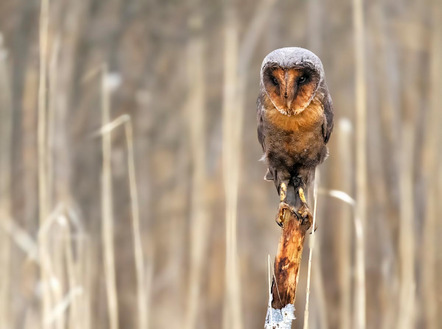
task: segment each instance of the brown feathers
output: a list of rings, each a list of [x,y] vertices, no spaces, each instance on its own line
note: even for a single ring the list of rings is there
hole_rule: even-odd
[[[266,119],[275,127],[286,131],[290,131],[294,133],[301,133],[306,130],[310,130],[316,126],[321,125],[323,121],[324,111],[322,103],[316,98],[313,99],[310,104],[306,107],[304,111],[296,115],[290,116],[285,115],[279,112],[276,108],[272,106],[271,101],[267,98],[265,101],[265,105],[268,105],[268,109],[265,114]]]
[[[279,194],[282,186],[287,186],[287,193],[282,194],[282,201],[296,208],[302,204],[298,194],[300,188],[307,190],[313,180],[316,166],[323,162],[328,153],[326,145],[333,126],[333,109],[332,104],[325,81],[322,65],[318,57],[309,51],[301,48],[283,48],[270,53],[264,60],[261,70],[261,92],[258,98],[258,138],[264,150],[268,167],[267,179],[273,179]]]

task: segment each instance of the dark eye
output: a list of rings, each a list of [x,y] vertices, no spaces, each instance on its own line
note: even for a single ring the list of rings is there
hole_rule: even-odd
[[[271,79],[272,83],[276,86],[278,85],[278,79],[277,81],[276,77],[272,76]]]
[[[307,77],[306,76],[302,76],[298,79],[298,83],[301,84],[305,83],[307,81]]]

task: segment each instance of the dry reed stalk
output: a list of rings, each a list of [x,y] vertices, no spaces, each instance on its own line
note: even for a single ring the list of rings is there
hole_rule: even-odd
[[[423,143],[424,151],[422,165],[426,187],[426,193],[425,218],[423,232],[423,251],[422,280],[424,307],[424,318],[427,329],[435,329],[440,328],[438,319],[437,304],[437,299],[436,260],[436,238],[438,213],[437,204],[438,200],[437,181],[434,176],[438,171],[440,131],[442,100],[440,92],[442,89],[442,17],[442,7],[438,1],[432,1],[432,20],[433,26],[431,38],[429,76],[431,80],[429,94],[430,106],[424,131],[424,139]]]
[[[260,37],[265,29],[267,28],[267,22],[269,15],[271,15],[273,11],[273,7],[278,0],[261,0],[251,21],[246,30],[244,38],[239,50],[238,66],[239,74],[242,79],[245,79],[245,75],[249,69],[250,63]]]
[[[380,123],[382,130],[382,141],[385,150],[389,150],[387,154],[380,153],[380,157],[384,158],[381,165],[385,175],[378,177],[383,181],[376,184],[376,203],[386,205],[386,215],[390,216],[389,224],[383,227],[383,233],[388,239],[380,237],[383,241],[384,248],[381,261],[384,265],[382,273],[382,280],[379,286],[380,298],[380,307],[383,313],[380,326],[381,329],[389,329],[395,326],[397,307],[397,279],[392,285],[392,281],[396,276],[396,256],[394,252],[394,233],[392,229],[397,222],[399,215],[395,203],[395,196],[397,192],[397,185],[393,176],[397,171],[399,160],[399,154],[398,150],[400,121],[399,86],[398,82],[399,66],[395,53],[398,46],[395,42],[396,38],[391,36],[389,28],[390,18],[386,12],[384,3],[379,2],[375,6],[375,33],[378,49],[373,50],[379,55],[380,60],[375,61],[376,66],[373,71],[376,72],[377,81],[384,83],[388,88],[380,86],[379,90],[380,98]]]
[[[66,284],[64,260],[64,244],[66,220],[62,211],[57,217],[53,226],[47,231],[48,241],[48,248],[43,252],[47,252],[50,263],[51,261],[52,272],[51,279],[52,303],[48,320],[48,324],[53,328],[60,329],[64,329],[66,325],[66,318],[65,307],[62,307],[64,299],[64,295],[66,290]]]
[[[79,329],[89,329],[98,327],[92,321],[92,298],[91,293],[93,290],[92,282],[93,274],[98,272],[93,269],[95,262],[92,262],[92,257],[91,252],[92,248],[92,244],[89,237],[85,236],[83,240],[81,247],[78,252],[78,257],[85,262],[79,265],[77,270],[81,278],[82,276],[83,296],[83,301],[80,305],[80,309],[79,312],[81,312],[83,321],[79,327]],[[71,318],[71,321],[75,321],[75,318]]]
[[[48,200],[47,155],[47,87],[48,34],[49,26],[49,0],[41,0],[40,23],[40,28],[39,32],[40,40],[40,68],[38,98],[38,180],[39,202],[39,221],[40,227],[44,224],[47,219],[49,208]],[[48,275],[49,260],[47,256],[42,255],[44,248],[48,243],[44,235],[39,235],[39,239],[38,243],[40,251],[40,262],[41,278],[43,290],[42,317],[42,328],[48,328],[50,310],[52,305],[50,287],[50,278]]]
[[[240,136],[242,123],[242,108],[238,107],[241,95],[238,94],[239,83],[237,74],[238,70],[238,29],[231,2],[229,1],[226,16],[225,26],[224,67],[224,86],[223,109],[223,174],[225,190],[226,218],[226,237],[225,296],[223,326],[226,329],[239,329],[243,328],[242,321],[240,282],[237,249],[237,209],[238,197]]]
[[[39,165],[39,213],[40,225],[44,223],[48,214],[47,173],[47,121],[47,73],[48,41],[49,11],[49,0],[41,0],[40,27],[40,71],[39,80],[38,103],[38,139],[39,155],[38,159]]]
[[[310,289],[312,264],[313,253],[315,245],[315,240],[316,234],[314,228],[310,237],[309,244],[310,249],[309,251],[308,268],[307,277],[306,296],[305,307],[303,328],[308,329],[309,325],[309,311]],[[319,179],[318,170],[316,170],[313,195],[314,195],[313,220],[313,228],[317,227],[316,226],[317,212],[317,203],[318,181]],[[320,267],[317,267],[317,270],[320,271]]]
[[[37,263],[39,262],[38,255],[38,250],[37,245],[33,239],[26,231],[16,224],[14,220],[4,217],[0,222],[2,226],[1,229],[5,231],[9,236],[18,248],[22,250],[26,255],[28,260]]]
[[[412,88],[403,92],[402,125],[401,124],[399,151],[399,193],[400,203],[399,207],[400,217],[398,249],[399,257],[399,294],[397,302],[398,308],[396,323],[396,328],[401,329],[410,329],[415,327],[417,317],[416,302],[416,276],[415,272],[416,260],[416,237],[415,233],[416,199],[416,189],[417,185],[414,181],[414,170],[420,164],[416,160],[417,149],[416,148],[416,142],[419,137],[417,130],[419,114],[416,110],[421,104],[420,88]],[[403,73],[405,79],[417,81],[419,74],[420,53],[416,50],[409,53],[404,59],[407,70]],[[419,50],[424,46],[422,38],[415,40],[415,38],[409,37],[406,39],[413,43]],[[419,11],[422,4],[418,3],[413,5],[413,10]]]
[[[436,189],[437,193],[436,195],[441,196],[442,194],[442,144],[439,144],[439,161],[438,168],[437,172],[438,174],[436,178],[437,180],[437,185]],[[442,220],[438,220],[436,228],[436,236],[442,236]],[[442,288],[442,283],[437,279],[437,285],[432,289],[435,289],[437,296],[441,296]],[[436,277],[442,277],[442,265],[439,261],[436,266]],[[442,314],[439,312],[436,313],[435,320],[436,324],[442,324]],[[438,214],[442,214],[442,202],[438,202],[436,207]],[[441,309],[442,301],[440,298],[436,302],[437,311]]]
[[[52,198],[57,202],[68,202],[72,199],[71,186],[72,167],[74,162],[71,158],[71,138],[69,126],[72,110],[70,106],[71,97],[75,92],[75,75],[76,65],[79,61],[78,52],[82,30],[85,26],[84,19],[89,1],[83,0],[81,1],[54,1],[52,9],[55,25],[51,44],[52,50],[49,81],[48,130],[48,142],[50,153],[48,160],[48,187],[53,193],[49,194],[51,208]]]
[[[415,257],[413,220],[414,218],[414,212],[413,165],[414,128],[410,122],[404,124],[401,135],[402,143],[401,165],[399,182],[400,188],[400,209],[401,221],[399,233],[400,274],[399,309],[397,321],[397,328],[400,329],[414,328],[413,324],[415,316],[414,307],[416,284],[415,286],[414,263]]]
[[[351,270],[351,224],[351,214],[347,207],[339,207],[342,209],[339,210],[341,222],[339,226],[339,233],[337,241],[338,255],[338,275],[340,295],[339,329],[351,329]],[[346,175],[341,176],[342,188],[345,191],[350,191],[352,187],[351,175],[352,169],[352,156],[353,152],[351,143],[352,137],[352,131],[351,123],[346,119],[340,119],[336,132],[338,143],[338,157],[339,162],[337,166],[341,172],[346,173]]]
[[[66,324],[65,314],[59,310],[65,299],[63,294],[65,285],[65,270],[63,252],[63,239],[60,237],[63,233],[63,227],[66,221],[64,214],[66,208],[63,204],[59,204],[47,217],[46,220],[40,228],[38,233],[39,249],[39,259],[40,265],[45,262],[46,266],[46,273],[48,278],[46,290],[45,292],[51,303],[44,325],[49,328],[64,328]]]
[[[92,328],[91,319],[91,292],[93,288],[91,285],[91,273],[90,269],[91,263],[91,251],[89,239],[85,232],[78,215],[74,210],[69,208],[68,214],[71,224],[67,226],[65,232],[66,236],[65,243],[66,274],[68,279],[68,292],[65,298],[69,298],[71,295],[69,306],[69,317],[67,325],[68,329],[88,329]],[[71,226],[76,230],[72,233]]]
[[[51,45],[51,49],[49,57],[48,70],[48,81],[47,118],[46,125],[47,131],[46,135],[47,155],[46,161],[47,205],[49,210],[53,201],[54,175],[54,152],[53,147],[55,139],[54,137],[55,123],[56,102],[58,90],[58,59],[60,44],[60,38],[56,37],[54,42]],[[58,287],[52,287],[52,297],[50,315],[48,322],[53,323],[55,328],[62,329],[66,326],[65,313],[60,313],[55,319],[53,315],[58,304],[62,303],[64,297],[63,287],[65,286],[64,279],[64,268],[62,252],[63,250],[61,242],[57,237],[59,232],[53,232],[47,236],[52,242],[48,241],[47,248],[42,249],[42,252],[47,252],[49,261],[55,273],[54,274],[58,281]]]
[[[116,283],[115,254],[113,237],[114,239],[112,184],[112,170],[111,165],[112,143],[110,134],[103,134],[102,139],[102,152],[101,195],[102,217],[102,238],[104,258],[105,282],[108,301],[108,310],[109,324],[111,329],[118,329],[118,300]],[[101,72],[102,73],[101,84],[101,100],[102,126],[107,125],[110,121],[110,91],[107,85],[108,68],[107,64],[103,64]]]
[[[320,57],[320,51],[322,43],[321,32],[322,24],[323,20],[323,14],[322,12],[324,5],[320,0],[312,0],[307,2],[308,24],[308,28],[307,28],[309,36],[308,39],[308,48],[315,53]]]
[[[79,328],[87,328],[85,327],[77,326],[82,322],[83,316],[76,311],[79,297],[83,294],[83,287],[78,285],[75,273],[73,271],[75,264],[73,248],[76,243],[71,233],[71,225],[75,227],[79,222],[73,219],[73,212],[62,204],[57,207],[55,212],[51,215],[40,233],[43,235],[48,235],[51,239],[50,250],[44,250],[45,254],[50,255],[52,267],[51,278],[53,285],[52,291],[54,296],[53,303],[48,319],[48,325],[58,328],[68,328],[72,329]],[[72,325],[72,323],[69,319],[74,313],[76,320],[76,324]],[[69,314],[66,313],[69,308]]]
[[[88,328],[86,316],[87,312],[83,312],[82,308],[84,304],[88,308],[90,304],[84,295],[85,289],[85,283],[81,275],[85,272],[82,266],[84,262],[85,253],[81,250],[84,239],[84,234],[80,220],[74,211],[68,208],[66,214],[68,220],[63,227],[63,238],[64,246],[63,246],[65,265],[66,269],[65,270],[67,279],[66,292],[64,299],[69,301],[69,312],[66,324],[69,329],[86,329]],[[72,233],[71,225],[76,230]]]
[[[56,102],[58,90],[58,67],[59,65],[58,60],[60,48],[60,38],[56,37],[52,47],[49,63],[49,82],[48,80],[49,89],[47,121],[47,142],[48,148],[47,165],[48,207],[50,208],[50,199],[52,202],[54,183],[54,162],[52,146],[54,145],[55,116]]]
[[[367,150],[366,105],[366,84],[365,61],[365,42],[363,0],[353,0],[354,48],[355,46],[355,69],[356,91],[356,174],[356,193],[357,197],[356,210],[356,244],[356,270],[355,305],[355,312],[354,327],[357,329],[366,329],[366,288],[365,265],[365,240],[364,236],[365,232],[366,214],[367,176],[367,161],[366,154]]]
[[[315,230],[309,237],[309,262],[308,267],[310,267],[310,271],[307,275],[308,281],[310,275],[312,280],[312,288],[315,297],[314,302],[316,313],[313,318],[314,322],[310,323],[308,312],[304,316],[304,325],[311,327],[319,326],[324,329],[327,329],[329,326],[328,322],[327,307],[324,282],[324,277],[321,270],[322,256],[320,246],[315,248],[316,243],[320,244],[322,231],[316,232]],[[317,207],[320,177],[318,169],[315,173],[315,178],[312,196],[314,201],[314,207],[313,211],[314,219],[314,227],[316,227],[317,218],[320,218],[324,216],[323,211],[318,213]],[[306,295],[306,303],[305,307],[308,308],[309,302]],[[310,285],[308,288],[310,296]]]
[[[191,145],[191,154],[193,167],[191,201],[190,246],[190,280],[187,304],[186,321],[185,328],[190,329],[198,327],[198,317],[201,307],[201,284],[204,267],[206,263],[207,244],[209,220],[206,207],[206,161],[205,110],[205,71],[204,48],[204,41],[201,35],[203,27],[202,15],[198,12],[190,18],[190,26],[193,36],[189,43],[187,51],[187,62],[188,80],[191,87],[187,106]]]
[[[3,46],[3,37],[0,33],[0,224],[5,225],[7,220],[12,217],[11,208],[11,173],[12,131],[12,107],[11,92],[9,82],[9,76],[7,68],[7,53]],[[0,268],[3,269],[0,275],[0,320],[0,329],[4,329],[13,328],[12,319],[10,315],[10,286],[11,280],[10,276],[11,266],[11,238],[5,230],[0,229]]]
[[[134,239],[134,251],[136,272],[137,290],[138,328],[143,329],[148,328],[149,321],[148,316],[148,307],[147,303],[148,297],[148,289],[146,281],[147,280],[144,261],[139,212],[138,192],[136,175],[134,147],[132,121],[130,116],[125,114],[108,123],[101,128],[100,134],[105,135],[109,135],[116,128],[121,125],[124,125],[127,149],[127,161],[129,181],[129,188],[131,201],[132,223],[132,228]]]
[[[238,24],[232,2],[227,2],[226,7],[224,31],[225,38],[224,55],[224,83],[223,106],[223,166],[226,206],[226,292],[224,304],[224,328],[235,329],[241,329],[243,326],[241,306],[240,279],[237,254],[237,215],[238,191],[240,164],[241,138],[244,104],[244,96],[248,67],[259,38],[264,28],[266,20],[276,0],[263,0],[258,7],[251,22],[246,31],[243,43],[239,51],[238,30]]]
[[[138,323],[139,329],[147,329],[149,325],[148,310],[148,306],[147,302],[148,296],[148,292],[146,282],[145,264],[143,254],[143,250],[141,236],[141,231],[139,213],[138,192],[136,176],[133,134],[132,121],[130,120],[125,123],[125,127],[127,147],[127,152],[128,170],[132,217],[133,219],[132,224],[134,244],[135,264],[136,268],[137,290]]]

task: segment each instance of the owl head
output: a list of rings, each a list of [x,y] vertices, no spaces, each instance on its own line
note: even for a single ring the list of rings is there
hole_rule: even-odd
[[[275,50],[268,54],[264,59],[261,68],[261,90],[264,91],[276,109],[283,114],[289,116],[298,114],[305,110],[317,93],[324,79],[324,72],[322,64],[320,60],[315,54],[308,50],[296,47],[288,47]]]

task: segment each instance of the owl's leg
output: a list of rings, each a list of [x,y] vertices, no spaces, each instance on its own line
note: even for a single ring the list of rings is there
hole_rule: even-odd
[[[308,223],[310,227],[313,220],[313,216],[308,205],[307,200],[309,188],[314,178],[314,169],[313,171],[309,169],[301,168],[298,172],[298,174],[292,178],[292,183],[295,189],[295,198],[296,196],[295,205],[296,213],[299,219],[303,221],[303,223]]]
[[[280,202],[278,214],[276,218],[277,224],[282,227],[283,224],[286,219],[289,218],[289,213],[294,211],[292,199],[293,199],[294,190],[290,183],[290,176],[287,172],[279,171],[275,171],[275,186],[277,190],[280,197]]]

